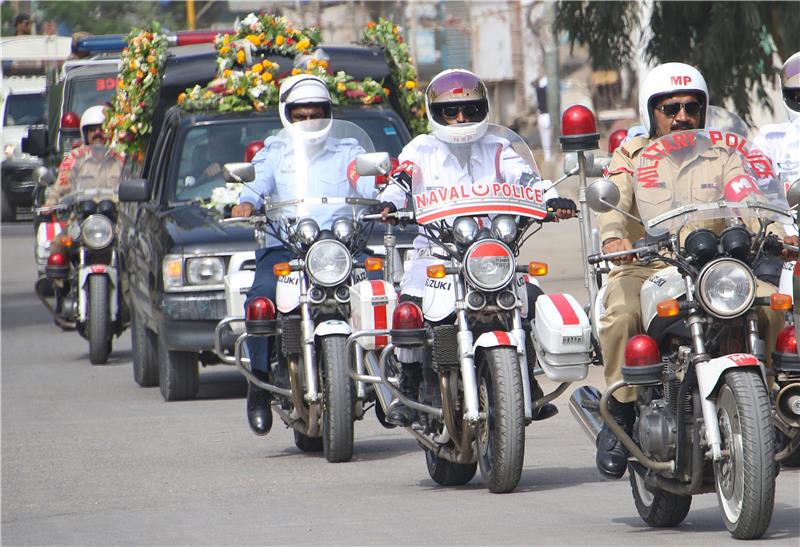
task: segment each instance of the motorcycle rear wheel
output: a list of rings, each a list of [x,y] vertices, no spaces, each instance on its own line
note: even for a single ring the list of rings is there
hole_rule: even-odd
[[[717,396],[717,417],[720,428],[723,452],[728,454],[714,464],[714,476],[718,500],[727,529],[736,539],[753,539],[761,537],[769,526],[774,506],[775,481],[774,438],[769,396],[757,371],[752,369],[740,370],[733,369],[726,372]]]
[[[341,335],[330,335],[322,338],[320,355],[323,372],[323,390],[322,429],[323,451],[328,462],[335,463],[347,462],[352,458],[354,441],[354,406],[355,402],[354,385],[347,371],[348,365],[346,347],[346,337]]]
[[[513,491],[520,480],[524,456],[524,432],[525,422],[520,371],[515,347],[494,347],[481,352],[478,369],[478,387],[479,411],[487,416],[485,420],[480,420],[477,430],[478,463],[490,493],[507,493]]]
[[[456,463],[437,456],[430,449],[424,449],[426,461],[426,466],[430,477],[438,484],[444,486],[460,486],[466,484],[472,480],[477,470],[477,463],[465,464]]]
[[[675,494],[659,489],[651,490],[646,487],[644,479],[634,466],[629,464],[629,477],[633,496],[636,508],[643,521],[651,527],[674,527],[679,525],[686,517],[691,506],[692,496],[688,495],[684,496]]]
[[[88,281],[89,302],[88,319],[88,335],[90,351],[90,360],[93,365],[103,364],[107,363],[111,347],[111,327],[110,322],[108,278],[103,275],[90,275]]]

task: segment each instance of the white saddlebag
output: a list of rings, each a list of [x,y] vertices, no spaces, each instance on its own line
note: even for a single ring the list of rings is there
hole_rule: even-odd
[[[568,294],[543,294],[536,301],[536,312],[532,334],[539,364],[549,379],[560,382],[581,380],[586,377],[591,359],[591,327],[587,316],[575,298]]]
[[[255,271],[250,269],[242,269],[247,263],[251,263],[255,261],[255,252],[248,252],[244,253],[237,253],[231,256],[229,263],[228,272],[224,279],[226,307],[226,317],[243,317],[245,313],[244,306],[246,298],[246,293],[252,285],[254,280]],[[234,322],[229,325],[231,329],[235,334],[240,334],[244,332],[244,322]]]
[[[53,239],[64,230],[64,226],[59,222],[41,222],[38,227],[36,237],[36,247],[35,251],[36,255],[37,269],[40,274],[44,274],[50,252],[50,246]]]
[[[351,326],[354,332],[364,330],[391,329],[391,321],[397,302],[397,295],[391,283],[381,280],[364,280],[350,287]],[[368,336],[357,338],[358,344],[366,350],[371,350],[385,347],[388,343],[388,336]]]

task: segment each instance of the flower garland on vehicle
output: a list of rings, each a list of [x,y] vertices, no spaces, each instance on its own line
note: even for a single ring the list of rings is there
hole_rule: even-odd
[[[428,132],[428,125],[425,110],[424,94],[418,89],[417,73],[407,47],[400,33],[400,27],[385,19],[380,18],[377,23],[372,21],[368,23],[362,34],[361,44],[368,46],[376,46],[383,49],[390,69],[390,74],[398,89],[399,107],[414,136]]]
[[[121,56],[121,68],[116,94],[112,101],[112,107],[106,110],[104,129],[109,136],[109,146],[119,153],[143,155],[148,136],[152,130],[151,120],[164,70],[168,41],[166,36],[160,32],[160,26],[154,22],[150,30],[134,29],[127,38],[128,46],[123,49]]]

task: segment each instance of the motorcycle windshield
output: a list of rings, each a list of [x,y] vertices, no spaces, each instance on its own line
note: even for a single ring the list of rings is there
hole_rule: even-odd
[[[542,219],[547,213],[544,196],[545,188],[531,150],[521,137],[506,127],[490,124],[484,136],[472,143],[454,144],[436,140],[430,153],[416,165],[406,166],[411,171],[412,185],[412,201],[417,223],[426,224],[460,216],[479,216],[510,215]]]
[[[679,231],[685,224],[724,218],[754,219],[759,218],[787,223],[791,221],[784,189],[775,174],[768,158],[750,145],[746,138],[736,133],[710,129],[671,133],[654,141],[642,150],[634,178],[635,195],[640,214],[646,230],[653,235]]]
[[[322,229],[329,229],[335,220],[342,217],[354,218],[365,209],[377,203],[374,177],[360,177],[356,170],[356,155],[374,151],[373,143],[367,133],[355,124],[341,120],[322,119],[297,122],[264,141],[267,152],[264,170],[274,183],[271,195],[264,196],[267,219],[291,225],[301,219],[312,217]],[[257,164],[257,178],[262,174]]]
[[[750,128],[738,114],[718,106],[710,105],[707,108],[705,127],[710,130],[717,130],[723,132],[731,132],[747,137],[750,135]]]

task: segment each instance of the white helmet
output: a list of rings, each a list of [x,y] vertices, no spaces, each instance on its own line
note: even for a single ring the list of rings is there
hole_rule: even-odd
[[[649,135],[653,137],[655,125],[653,115],[654,103],[657,98],[678,93],[687,92],[697,93],[702,95],[701,101],[702,105],[700,121],[700,129],[705,127],[706,110],[708,103],[708,90],[706,82],[702,75],[695,67],[682,63],[665,63],[654,68],[647,74],[641,84],[639,91],[639,109],[641,121]]]
[[[781,84],[784,104],[789,121],[794,122],[800,119],[800,51],[791,56],[784,64],[781,73]]]
[[[488,93],[485,85],[474,73],[461,69],[450,69],[440,73],[432,79],[425,92],[426,108],[430,130],[436,138],[444,142],[460,144],[473,142],[483,137],[487,129],[489,112]],[[446,106],[457,109],[469,107],[474,110],[474,114],[468,116],[470,121],[466,123],[460,123],[448,125],[444,119]]]
[[[326,139],[332,124],[331,98],[327,86],[323,80],[316,76],[305,74],[300,74],[284,79],[281,84],[279,94],[279,115],[284,128],[295,138],[301,139],[305,144],[318,144]],[[325,112],[325,116],[322,122],[293,124],[290,117],[290,112],[292,108],[300,105],[317,105],[322,106]]]
[[[84,128],[90,126],[103,125],[105,117],[105,107],[101,105],[96,105],[85,110],[80,120],[80,127],[81,135],[85,144],[88,144],[89,140],[88,135]]]

